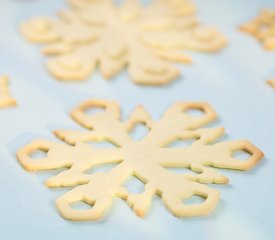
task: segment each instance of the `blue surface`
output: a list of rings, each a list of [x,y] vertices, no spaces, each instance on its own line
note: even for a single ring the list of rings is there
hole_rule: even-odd
[[[65,3],[61,1],[50,0],[24,1],[14,1],[0,0],[0,73],[7,73],[12,79],[12,94],[18,101],[19,107],[0,111],[0,238],[5,240],[60,239],[174,239],[241,240],[267,240],[275,238],[275,185],[274,181],[275,163],[275,95],[273,90],[265,84],[264,80],[275,76],[275,53],[265,52],[253,38],[236,30],[237,26],[255,16],[262,7],[275,7],[275,1],[271,0],[242,1],[238,0],[196,0],[198,7],[200,19],[207,24],[219,27],[228,37],[230,45],[218,55],[209,55],[190,53],[194,60],[194,64],[190,66],[182,66],[182,78],[167,87],[142,87],[132,84],[127,78],[127,73],[122,73],[112,81],[104,81],[97,72],[88,81],[81,83],[64,83],[54,80],[45,70],[43,64],[45,59],[40,53],[40,48],[24,41],[17,30],[18,24],[22,21],[38,15],[51,15]],[[78,127],[68,116],[68,111],[82,100],[97,97],[118,100],[126,117],[136,105],[143,104],[156,119],[167,107],[177,100],[207,101],[213,106],[220,118],[216,126],[225,126],[228,139],[248,139],[265,152],[266,157],[255,169],[249,172],[222,171],[230,178],[230,184],[226,186],[213,186],[221,191],[221,201],[211,216],[201,218],[178,219],[172,216],[157,198],[153,203],[153,207],[145,219],[141,219],[135,216],[130,208],[121,200],[116,201],[110,213],[104,221],[95,223],[77,223],[63,220],[55,210],[54,201],[63,191],[57,190],[49,190],[41,184],[48,174],[31,174],[23,170],[15,158],[16,150],[33,139],[40,137],[55,139],[51,131],[57,128],[73,129]]]

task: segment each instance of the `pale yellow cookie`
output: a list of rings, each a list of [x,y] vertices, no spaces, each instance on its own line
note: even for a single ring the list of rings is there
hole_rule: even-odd
[[[9,90],[9,80],[7,76],[0,76],[0,108],[3,108],[12,106],[16,105],[16,100],[11,97]]]
[[[223,128],[200,128],[216,119],[216,115],[212,108],[206,103],[191,103],[177,102],[168,109],[159,120],[153,120],[143,107],[139,106],[124,123],[120,118],[120,108],[116,102],[101,100],[88,100],[72,110],[71,115],[74,120],[87,129],[82,131],[60,130],[55,131],[55,135],[66,143],[55,142],[44,140],[37,140],[32,142],[19,150],[16,157],[27,171],[40,171],[57,169],[64,170],[44,183],[49,187],[74,187],[56,200],[57,209],[65,219],[76,221],[85,221],[101,219],[111,206],[115,197],[124,199],[139,217],[144,217],[151,207],[153,195],[159,195],[163,203],[172,214],[178,217],[188,217],[206,215],[213,211],[219,200],[220,196],[219,191],[205,184],[209,183],[226,184],[229,180],[214,168],[222,168],[238,170],[248,170],[257,164],[263,157],[263,153],[247,140],[219,142],[214,142],[225,133]],[[124,185],[130,176],[134,176],[142,181],[145,185],[144,192],[137,194],[130,193]],[[138,124],[143,124],[150,130],[142,140],[134,141],[129,133]],[[90,173],[86,172],[96,167],[108,163],[118,164],[111,170],[106,172]],[[93,141],[107,141],[117,146],[113,148],[101,148],[93,147],[87,143]],[[170,144],[178,140],[186,141],[191,139],[195,141],[189,146],[183,147],[171,147]],[[189,205],[185,201],[193,196],[199,196],[203,198],[203,203]],[[251,156],[244,160],[240,160],[234,157],[234,153],[241,150],[247,152]],[[83,202],[92,206],[90,209],[81,210],[73,208],[73,203]],[[39,159],[32,158],[31,154],[38,149],[46,153],[46,157]],[[176,173],[169,170],[170,167],[190,169],[194,173]],[[203,115],[195,116],[190,114],[188,110],[200,110]],[[91,114],[85,112],[90,109],[102,109],[102,111]]]
[[[275,10],[266,9],[262,10],[260,14],[256,18],[249,22],[240,26],[241,30],[250,34],[257,38],[262,44],[265,49],[268,50],[274,50],[275,48]]]
[[[154,0],[144,7],[138,0],[125,0],[119,7],[111,0],[100,1],[96,0],[69,0],[69,10],[63,10],[58,13],[58,18],[54,20],[49,18],[35,18],[23,23],[20,28],[22,33],[29,41],[44,43],[43,54],[51,56],[46,65],[48,70],[55,78],[63,80],[83,80],[89,78],[97,65],[104,78],[110,79],[127,67],[131,80],[138,84],[155,85],[161,85],[169,83],[179,77],[180,73],[179,69],[174,66],[174,62],[190,63],[191,59],[182,52],[186,49],[200,51],[215,52],[225,47],[226,39],[220,32],[214,29],[203,27],[196,18],[194,5],[189,0]]]
[[[275,79],[270,79],[272,80],[268,80],[267,82],[271,87],[275,88]]]

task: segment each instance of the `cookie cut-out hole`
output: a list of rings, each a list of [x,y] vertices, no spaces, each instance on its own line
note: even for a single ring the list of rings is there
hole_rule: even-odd
[[[127,190],[129,193],[136,194],[143,192],[144,192],[144,183],[136,177],[134,176],[130,176],[125,183],[124,186]]]
[[[103,149],[110,148],[116,148],[118,147],[114,144],[108,141],[101,141],[95,142],[97,141],[93,141],[89,142],[85,142],[90,145],[94,148],[105,148]]]
[[[188,109],[184,111],[186,114],[196,117],[200,117],[204,115],[205,113],[203,109],[198,109],[200,108],[195,109],[196,108],[192,109]]]
[[[48,151],[40,149],[39,149],[32,151],[30,154],[30,158],[35,159],[42,159],[47,157],[47,155]]]
[[[102,164],[94,166],[89,169],[83,172],[86,174],[93,174],[101,172],[109,172],[119,164],[120,163],[109,163],[105,164]]]
[[[164,169],[166,169],[166,170],[174,173],[181,174],[196,174],[189,168],[184,168],[182,167],[178,168],[172,167],[168,167]]]
[[[245,150],[237,150],[239,151],[232,152],[231,156],[235,159],[240,160],[244,160],[244,161],[249,159],[251,157],[251,153]]]
[[[91,107],[93,108],[88,108],[84,109],[85,114],[89,115],[93,115],[104,112],[105,110],[105,108],[103,107]]]
[[[191,146],[194,142],[198,140],[198,138],[193,138],[191,139],[181,140],[177,140],[173,141],[166,146],[166,147],[173,148],[180,148],[187,147]]]
[[[185,199],[182,201],[184,204],[191,205],[197,205],[202,204],[205,200],[205,198],[201,196],[197,195],[193,195],[193,196],[187,199]]]
[[[144,124],[137,124],[131,131],[129,134],[130,134],[133,140],[138,141],[142,139],[148,134],[149,130]]]
[[[88,210],[92,208],[93,206],[89,204],[84,201],[80,201],[70,204],[71,208],[73,208],[75,210],[81,210],[85,211],[83,210]]]

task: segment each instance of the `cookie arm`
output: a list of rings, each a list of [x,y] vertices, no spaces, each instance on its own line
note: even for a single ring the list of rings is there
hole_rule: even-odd
[[[210,146],[193,146],[180,149],[162,149],[157,152],[155,158],[158,159],[159,164],[164,167],[190,167],[196,169],[196,166],[210,166],[220,168],[232,169],[237,170],[248,170],[254,166],[259,161],[263,158],[263,153],[257,148],[253,144],[246,140],[240,141],[229,141],[220,143]],[[248,153],[251,156],[245,160],[236,159],[232,155],[238,151],[243,151]]]
[[[130,137],[124,124],[119,120],[120,114],[120,109],[117,103],[113,101],[99,100],[95,100],[91,99],[84,102],[72,110],[71,117],[78,123],[87,128],[96,132],[100,132],[105,138],[109,140],[118,146],[122,146],[132,141]],[[87,113],[88,110],[100,110],[102,111],[89,114]]]
[[[183,187],[177,191],[173,191],[173,188],[164,192],[162,196],[162,200],[164,204],[168,209],[171,213],[177,217],[190,217],[207,215],[214,210],[218,202],[220,197],[220,193],[216,190],[208,188],[208,187],[198,183],[190,182],[186,185],[182,184]],[[203,198],[203,202],[198,204],[187,204],[182,201],[187,200],[194,196],[198,196]]]

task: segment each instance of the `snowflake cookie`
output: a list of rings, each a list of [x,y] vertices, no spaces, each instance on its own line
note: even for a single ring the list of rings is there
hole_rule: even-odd
[[[215,29],[202,26],[196,18],[194,6],[187,0],[152,0],[149,5],[143,7],[138,0],[124,0],[122,4],[117,5],[111,0],[98,1],[94,0],[69,0],[70,6],[68,10],[60,11],[57,19],[45,17],[37,17],[21,24],[21,32],[31,42],[48,44],[42,49],[44,54],[51,57],[46,64],[48,71],[56,78],[62,80],[85,80],[93,71],[97,65],[104,78],[109,79],[121,72],[123,68],[127,68],[132,81],[138,84],[153,85],[159,85],[166,84],[175,79],[180,75],[179,69],[173,65],[173,62],[184,63],[190,63],[191,59],[182,52],[182,50],[191,50],[209,52],[215,52],[223,48],[226,44],[226,38]]]
[[[272,80],[268,80],[267,82],[271,87],[275,88],[275,79],[270,79]]]
[[[257,38],[262,44],[265,49],[268,50],[275,50],[275,11],[267,9],[262,11],[261,12],[256,18],[249,22],[240,26],[241,30],[250,34]]]
[[[9,89],[9,81],[8,77],[4,76],[0,76],[0,108],[3,108],[16,105],[16,101],[10,96]]]
[[[56,200],[56,206],[62,217],[69,220],[80,221],[97,220],[102,218],[105,213],[112,205],[115,196],[125,200],[138,216],[142,217],[149,211],[153,195],[159,195],[163,203],[171,213],[178,217],[187,217],[205,215],[209,214],[215,207],[219,200],[220,195],[218,191],[205,185],[209,183],[226,184],[229,180],[213,168],[222,168],[238,170],[249,170],[263,157],[263,153],[247,140],[213,143],[224,134],[224,128],[199,128],[216,119],[216,115],[212,108],[206,103],[190,103],[178,102],[171,106],[158,121],[152,119],[142,106],[136,108],[127,121],[120,121],[120,109],[117,103],[111,101],[95,100],[90,100],[83,103],[72,111],[71,116],[75,121],[87,129],[82,131],[61,130],[55,131],[55,135],[68,144],[43,140],[35,140],[18,151],[17,157],[22,166],[29,171],[38,171],[58,169],[63,171],[45,182],[46,186],[54,188],[59,187],[74,187]],[[137,194],[129,193],[124,184],[130,176],[134,176],[145,184],[144,192]],[[137,124],[144,124],[149,130],[148,134],[142,139],[134,142],[129,133]],[[112,170],[106,172],[86,173],[99,165],[109,163],[117,164]],[[107,141],[112,143],[117,147],[111,148],[92,147],[88,142],[92,141]],[[191,139],[195,139],[192,145],[184,147],[170,147],[171,143],[178,140],[186,141]],[[196,205],[191,205],[185,202],[194,195],[202,197],[204,201]],[[232,155],[238,151],[245,151],[250,155],[248,159],[244,160],[237,159]],[[83,202],[90,205],[90,209],[81,210],[73,208],[73,203]],[[189,169],[194,173],[176,173],[167,169],[172,167]],[[36,150],[44,151],[47,156],[39,159],[32,158],[31,154]],[[202,115],[194,116],[188,112],[193,109],[202,111]],[[103,111],[88,115],[87,110],[99,110]]]

